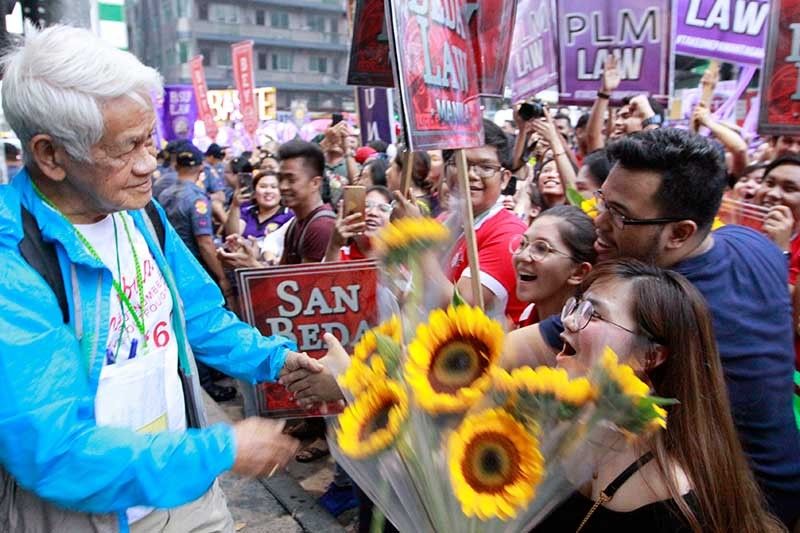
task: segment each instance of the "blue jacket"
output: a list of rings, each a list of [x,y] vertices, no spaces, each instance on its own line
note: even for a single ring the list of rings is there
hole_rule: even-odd
[[[106,343],[112,275],[104,265],[91,257],[77,239],[71,225],[37,196],[26,170],[22,170],[9,185],[0,186],[0,311],[0,463],[21,487],[63,508],[84,513],[118,513],[121,530],[127,529],[124,510],[137,504],[168,509],[196,499],[209,489],[216,477],[233,466],[235,454],[234,432],[227,424],[177,433],[137,434],[133,430],[96,426],[94,404]],[[181,351],[182,369],[194,370],[192,356],[212,367],[251,383],[275,380],[284,363],[287,348],[295,351],[296,345],[283,337],[265,337],[224,308],[220,291],[184,245],[159,208],[167,234],[163,255],[143,211],[130,212],[177,299],[173,321],[178,339],[186,338]],[[23,236],[20,203],[37,219],[44,241],[54,241],[70,306],[70,324],[65,326],[55,295],[46,283],[19,254],[18,245]],[[76,297],[81,303],[76,317]]]

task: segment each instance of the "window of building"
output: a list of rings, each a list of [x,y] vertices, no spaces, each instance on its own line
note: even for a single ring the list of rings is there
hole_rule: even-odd
[[[258,25],[264,26],[266,25],[265,18],[265,11],[260,9],[257,9],[255,15],[255,24]]]
[[[239,23],[239,5],[216,3],[211,3],[209,10],[209,17],[211,21],[222,23]]]
[[[330,33],[334,34],[338,34],[339,30],[338,29],[338,20],[334,18],[332,18],[330,22]]]
[[[181,64],[187,63],[189,59],[189,47],[187,42],[179,42],[179,60]]]
[[[307,19],[307,23],[309,30],[314,31],[321,33],[325,32],[325,17],[321,15],[308,15]]]
[[[281,29],[289,29],[289,16],[287,12],[274,11],[270,13],[271,17],[271,27]]]
[[[257,55],[257,68],[260,70],[266,70],[267,68],[267,54],[263,52],[259,52]]]
[[[210,48],[200,48],[200,53],[203,57],[203,65],[205,66],[209,66],[211,65],[211,61],[212,51]]]
[[[292,56],[288,54],[279,54],[275,53],[277,54],[272,54],[272,70],[279,71],[290,71],[292,68]]]
[[[327,58],[318,56],[310,56],[309,61],[309,70],[313,72],[323,73],[327,73]]]
[[[220,47],[215,49],[216,55],[216,65],[224,67],[231,66],[232,62],[230,49],[227,47]]]
[[[208,4],[204,2],[200,2],[197,4],[198,14],[198,19],[206,21],[209,17],[209,13]]]

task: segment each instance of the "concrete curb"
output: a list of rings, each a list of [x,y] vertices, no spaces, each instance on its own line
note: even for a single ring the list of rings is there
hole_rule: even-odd
[[[335,533],[345,533],[345,528],[328,513],[291,477],[281,474],[269,478],[253,479],[244,478],[229,472],[220,477],[220,483],[228,499],[230,508],[235,520],[245,516],[247,523],[247,532],[266,531],[279,531],[284,532],[297,531]],[[204,402],[210,423],[224,422],[231,423],[230,417],[203,391]],[[276,523],[274,518],[269,520],[268,528],[258,510],[263,509],[266,514],[274,515],[275,499],[288,515],[279,519],[280,524]]]

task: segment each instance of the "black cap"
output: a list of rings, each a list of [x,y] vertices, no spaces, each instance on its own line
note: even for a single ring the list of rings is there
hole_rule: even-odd
[[[175,140],[168,142],[165,148],[166,152],[173,154],[177,153],[181,148],[185,144],[189,142],[185,139],[178,139],[180,140]]]
[[[208,148],[205,153],[205,155],[210,157],[214,157],[218,159],[223,159],[225,156],[225,149],[216,143],[212,143]]]
[[[203,153],[195,146],[191,143],[185,142],[177,153],[176,160],[176,165],[179,167],[195,167],[203,165]]]

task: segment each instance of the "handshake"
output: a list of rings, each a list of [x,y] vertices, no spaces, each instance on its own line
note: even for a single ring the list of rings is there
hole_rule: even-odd
[[[349,364],[349,356],[334,335],[326,334],[324,339],[328,348],[326,356],[317,361],[304,353],[288,352],[284,366],[280,373],[279,382],[287,388],[301,406],[308,407],[325,402],[338,401],[345,402],[336,380],[337,376],[344,372]],[[270,476],[276,471],[286,466],[296,453],[300,443],[292,437],[283,433],[285,422],[255,417],[251,417],[235,424],[234,428],[236,452],[236,458],[232,470],[239,474],[252,477]]]

